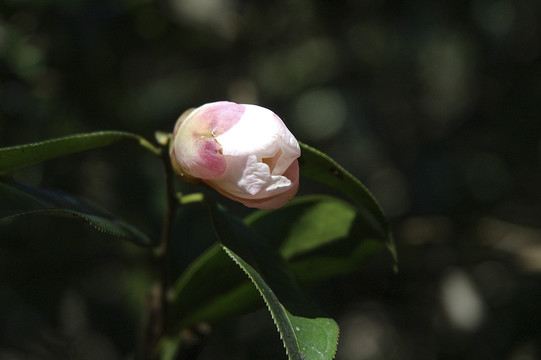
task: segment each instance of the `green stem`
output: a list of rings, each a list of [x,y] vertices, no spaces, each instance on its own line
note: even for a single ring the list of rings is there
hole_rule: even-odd
[[[168,148],[168,143],[161,143],[162,147],[160,156],[164,164],[166,187],[166,206],[160,241],[156,249],[156,264],[158,276],[158,280],[152,288],[148,296],[148,311],[146,323],[145,336],[140,356],[140,360],[155,360],[159,358],[159,354],[158,347],[164,332],[164,324],[167,314],[167,295],[170,288],[170,280],[169,276],[170,264],[170,253],[169,249],[174,222],[179,203],[176,194],[174,173],[171,166]]]
[[[164,151],[163,151],[162,156],[164,163],[166,178],[166,214],[164,220],[162,231],[160,244],[158,250],[159,262],[161,265],[161,276],[162,292],[161,296],[162,310],[163,317],[165,318],[167,307],[167,294],[170,288],[169,269],[171,260],[169,248],[171,239],[175,217],[177,212],[179,203],[177,197],[175,186],[175,176],[171,165],[168,151]],[[168,147],[164,146],[164,150]]]

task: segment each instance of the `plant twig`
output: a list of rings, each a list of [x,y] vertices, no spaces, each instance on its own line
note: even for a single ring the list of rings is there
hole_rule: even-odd
[[[156,269],[158,276],[157,281],[151,289],[147,301],[147,315],[143,343],[139,358],[141,360],[155,360],[159,358],[158,346],[164,331],[164,324],[167,314],[167,296],[170,286],[169,269],[170,271],[170,254],[169,247],[175,218],[178,207],[178,202],[176,194],[174,176],[170,161],[168,147],[168,141],[161,143],[162,147],[160,156],[164,164],[165,171],[166,191],[166,206],[160,241],[156,249]]]

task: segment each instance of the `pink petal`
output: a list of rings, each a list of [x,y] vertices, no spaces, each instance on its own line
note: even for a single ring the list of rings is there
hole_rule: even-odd
[[[221,146],[216,140],[216,136],[228,130],[240,120],[245,110],[244,106],[229,102],[217,102],[204,105],[181,115],[175,126],[174,133],[173,147],[174,151],[171,155],[175,157],[177,164],[177,169],[189,176],[204,179],[214,179],[222,175],[226,169],[226,164]]]

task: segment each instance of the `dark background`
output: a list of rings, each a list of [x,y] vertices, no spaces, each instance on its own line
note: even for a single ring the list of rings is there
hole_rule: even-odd
[[[541,5],[534,0],[418,1],[324,1],[290,0],[256,2],[228,0],[113,1],[3,0],[0,4],[0,147],[77,133],[109,129],[130,131],[152,139],[156,130],[171,131],[177,117],[186,109],[216,100],[257,103],[278,113],[298,139],[328,153],[371,188],[393,222],[400,262],[399,274],[393,274],[386,253],[352,275],[308,290],[342,326],[337,360],[394,359],[497,359],[524,360],[541,358],[541,36]],[[134,247],[101,237],[81,226],[34,219],[11,231],[0,252],[0,359],[128,359],[137,340],[138,322],[148,280],[146,255]],[[127,143],[71,156],[19,171],[14,176],[30,184],[59,189],[81,196],[157,235],[163,206],[163,173],[159,162],[136,146]],[[265,310],[216,326],[200,359],[285,359],[280,341]],[[301,186],[301,193],[311,193],[310,185]]]

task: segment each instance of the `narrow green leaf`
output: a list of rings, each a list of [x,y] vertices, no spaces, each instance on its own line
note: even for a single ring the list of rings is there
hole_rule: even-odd
[[[356,178],[335,161],[325,154],[318,150],[305,144],[301,143],[302,154],[299,160],[300,170],[301,175],[326,185],[342,193],[347,196],[359,206],[360,211],[364,212],[363,217],[370,221],[373,229],[380,232],[381,236],[385,241],[396,265],[397,262],[397,255],[392,233],[387,219],[382,209],[374,197],[366,187]]]
[[[274,248],[260,238],[252,230],[239,220],[234,218],[218,207],[212,207],[211,213],[213,224],[220,242],[229,256],[237,263],[253,282],[263,298],[271,314],[279,332],[290,360],[314,359],[321,360],[330,360],[334,358],[338,341],[338,327],[335,321],[323,315],[299,290],[292,276],[284,259],[277,254]]]
[[[145,139],[138,135],[126,132],[114,131],[102,131],[90,133],[79,134],[27,144],[8,147],[0,148],[0,173],[14,170],[23,167],[33,165],[54,158],[86,150],[102,147],[123,140],[135,140],[141,145],[155,154],[159,156],[160,150]]]
[[[34,188],[5,178],[0,178],[0,226],[16,221],[24,217],[43,215],[61,217],[83,221],[95,229],[112,236],[130,241],[142,246],[149,246],[153,243],[148,236],[136,228],[124,222],[120,221],[103,211],[81,200],[57,191]]]

